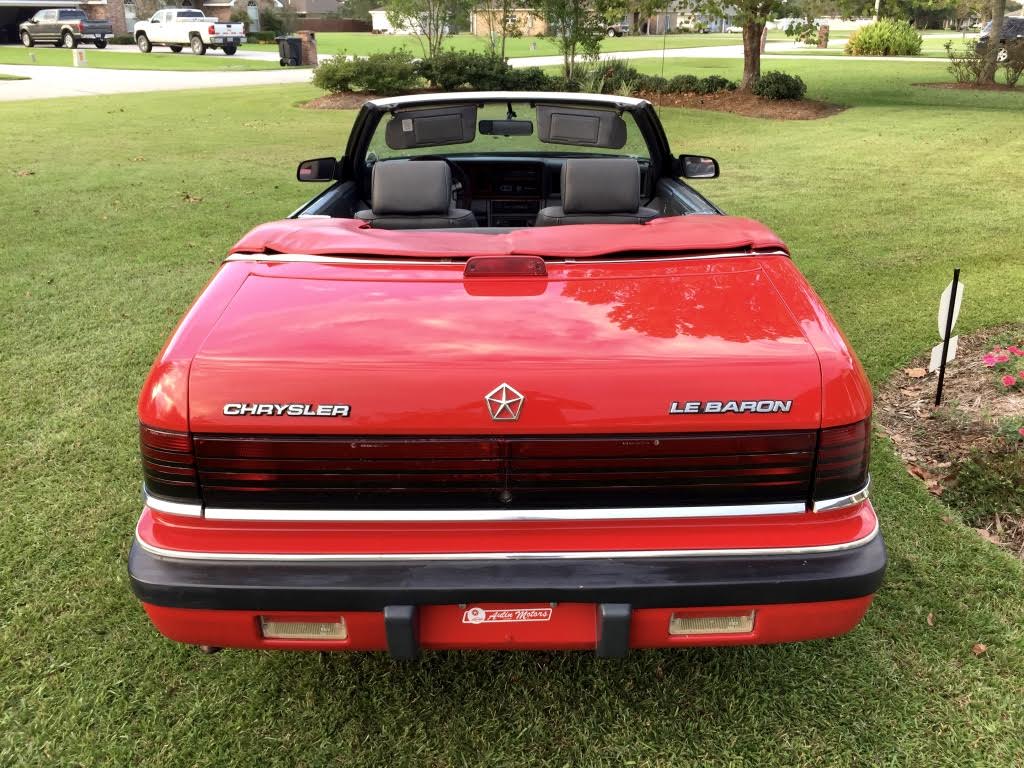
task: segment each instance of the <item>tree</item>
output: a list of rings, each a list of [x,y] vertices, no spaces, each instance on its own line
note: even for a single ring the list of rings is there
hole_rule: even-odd
[[[1006,0],[993,0],[992,11],[992,18],[988,44],[985,54],[985,65],[979,80],[979,84],[994,84],[997,65],[997,59],[998,53],[1001,48],[1000,40],[1002,35],[1006,5]]]
[[[761,57],[760,44],[762,34],[768,21],[777,17],[783,8],[788,8],[785,0],[735,0],[731,3],[726,0],[684,0],[679,4],[687,7],[691,12],[716,17],[724,17],[729,15],[726,10],[730,10],[736,21],[743,29],[744,64],[742,80],[740,86],[741,90],[751,90],[760,78],[761,68]]]
[[[402,28],[409,29],[417,38],[425,57],[435,57],[441,50],[444,39],[456,21],[467,14],[472,4],[472,0],[387,0],[386,15],[390,24],[397,29]]]
[[[563,70],[566,80],[572,80],[575,70],[575,59],[578,54],[596,59],[607,27],[604,18],[605,8],[593,0],[541,0],[538,10],[555,36],[555,41],[563,58]]]
[[[488,29],[487,41],[490,55],[505,60],[506,42],[509,37],[518,37],[522,34],[519,17],[516,12],[525,7],[524,0],[486,0],[483,5],[477,6],[476,12],[483,14],[487,21]]]

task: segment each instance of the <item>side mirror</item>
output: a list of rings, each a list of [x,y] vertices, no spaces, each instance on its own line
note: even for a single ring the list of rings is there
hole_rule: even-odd
[[[301,182],[325,182],[335,180],[338,167],[338,163],[336,159],[332,157],[327,157],[303,161],[299,165],[297,171],[297,180]]]
[[[704,156],[688,155],[681,155],[679,158],[681,174],[684,178],[693,179],[709,179],[718,177],[720,173],[719,163],[713,158]]]

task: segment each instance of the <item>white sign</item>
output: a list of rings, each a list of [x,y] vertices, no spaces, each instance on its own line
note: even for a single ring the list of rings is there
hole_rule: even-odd
[[[938,314],[938,327],[940,339],[945,340],[946,336],[946,328],[952,291],[952,281],[941,295]],[[957,288],[957,293],[953,313],[953,319],[950,328],[955,327],[960,312],[964,289],[964,284],[958,281]]]
[[[928,367],[930,373],[939,370],[944,341],[932,348],[930,361]],[[954,336],[950,338],[946,359],[947,363],[955,359],[958,349],[958,336]]]

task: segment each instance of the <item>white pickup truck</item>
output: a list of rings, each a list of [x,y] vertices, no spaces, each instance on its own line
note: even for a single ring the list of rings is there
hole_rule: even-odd
[[[134,27],[134,36],[139,49],[144,53],[150,53],[154,46],[167,46],[177,54],[187,44],[195,55],[204,55],[208,49],[222,49],[225,55],[233,55],[245,39],[244,24],[219,22],[216,18],[206,17],[201,10],[186,8],[166,8],[155,13],[150,19],[137,22]]]

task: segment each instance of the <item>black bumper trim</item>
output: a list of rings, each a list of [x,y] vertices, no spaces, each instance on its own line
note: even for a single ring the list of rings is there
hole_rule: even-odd
[[[512,561],[434,561],[332,562],[198,561],[157,557],[134,542],[129,557],[129,575],[133,591],[141,601],[164,607],[231,610],[302,611],[339,610],[383,611],[385,607],[490,602],[569,602],[630,604],[633,608],[723,606],[813,602],[861,597],[874,593],[882,582],[886,563],[886,548],[880,533],[868,543],[852,549],[826,553],[743,556],[660,557],[656,558],[535,559]]]

